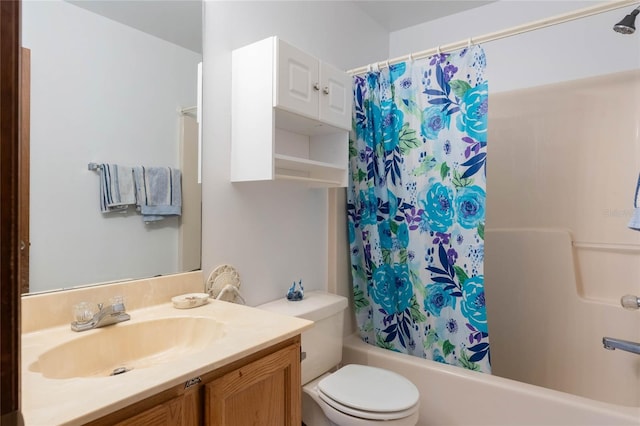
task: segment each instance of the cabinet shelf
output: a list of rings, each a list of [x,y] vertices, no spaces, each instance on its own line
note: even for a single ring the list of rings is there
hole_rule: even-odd
[[[340,187],[344,186],[340,181],[324,179],[312,178],[292,175],[280,174],[276,173],[276,179],[285,180],[293,180],[297,181],[306,182],[312,186],[323,187]]]
[[[316,186],[322,186],[322,185],[334,187],[339,186],[344,186],[344,176],[346,176],[346,168],[335,164],[280,154],[274,154],[274,171],[276,179],[296,180],[309,183]]]
[[[289,155],[275,154],[274,156],[276,169],[286,169],[306,172],[307,171],[322,171],[331,170],[339,172],[345,172],[345,168],[334,164],[290,156]]]

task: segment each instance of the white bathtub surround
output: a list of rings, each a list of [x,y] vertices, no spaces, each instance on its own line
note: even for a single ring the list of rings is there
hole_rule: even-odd
[[[492,161],[488,162],[487,220],[485,268],[489,331],[492,343],[492,365],[494,374],[606,402],[640,407],[640,357],[629,352],[604,350],[601,339],[605,336],[640,342],[640,311],[626,311],[620,305],[620,297],[626,294],[640,294],[640,234],[626,227],[631,216],[640,161],[640,140],[638,136],[640,97],[640,71],[635,70],[496,94],[491,97],[489,136]]]
[[[640,124],[640,69],[589,78],[494,94],[490,98],[489,133],[492,161],[488,162],[487,228],[564,229],[571,231],[575,245],[578,294],[585,299],[617,305],[622,294],[640,294],[640,234],[627,228],[634,209],[634,198],[640,165],[640,139],[638,135]]]
[[[343,364],[362,363],[394,371],[411,379],[420,392],[420,425],[527,426],[587,426],[640,425],[640,408],[622,406],[600,402],[503,378],[471,371],[382,349],[363,343],[355,334],[346,338],[343,347]]]

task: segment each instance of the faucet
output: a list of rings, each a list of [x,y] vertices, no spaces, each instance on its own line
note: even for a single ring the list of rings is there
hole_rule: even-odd
[[[602,341],[605,349],[612,350],[618,349],[636,354],[640,354],[640,343],[633,342],[614,338],[608,337],[603,337]]]
[[[98,328],[113,324],[120,322],[126,321],[130,319],[130,315],[126,313],[123,298],[119,296],[112,298],[110,306],[104,307],[103,303],[97,304],[98,311],[94,314],[87,304],[83,302],[75,306],[76,312],[76,320],[71,323],[71,330],[78,332]]]
[[[609,337],[603,337],[602,341],[605,349],[612,350],[618,349],[637,354],[640,354],[640,343],[633,342]],[[640,297],[633,295],[625,295],[620,298],[620,303],[623,308],[630,310],[636,310],[640,308]]]

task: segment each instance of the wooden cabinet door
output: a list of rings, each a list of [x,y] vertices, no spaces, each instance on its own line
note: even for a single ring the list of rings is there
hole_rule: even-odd
[[[277,70],[276,97],[274,105],[298,114],[312,118],[317,119],[319,112],[318,98],[320,89],[319,72],[319,63],[317,59],[284,42],[279,40],[276,47],[277,51]]]
[[[351,78],[347,73],[322,62],[320,65],[320,73],[321,89],[320,94],[319,117],[321,121],[343,129],[350,130],[352,126],[352,83]]]
[[[230,372],[210,382],[205,385],[205,424],[212,426],[299,426],[301,422],[301,389],[299,343],[280,350]]]
[[[87,426],[187,426],[201,426],[202,415],[201,394],[198,386],[185,390],[183,384],[172,389],[160,393],[140,402],[131,405],[94,421],[87,423]]]
[[[167,426],[176,425],[183,425],[182,418],[183,413],[182,398],[180,397],[158,405],[119,423],[116,423],[117,426],[158,426],[163,425]]]

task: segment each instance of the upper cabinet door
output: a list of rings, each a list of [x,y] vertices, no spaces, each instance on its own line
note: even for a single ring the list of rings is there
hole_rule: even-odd
[[[273,105],[317,120],[319,113],[319,93],[320,89],[319,72],[319,60],[279,40],[277,44],[278,54],[278,65],[276,69],[277,77],[277,88]]]
[[[320,99],[320,120],[327,123],[347,130],[351,129],[352,103],[352,84],[351,77],[343,71],[321,62],[320,67],[321,88]]]

